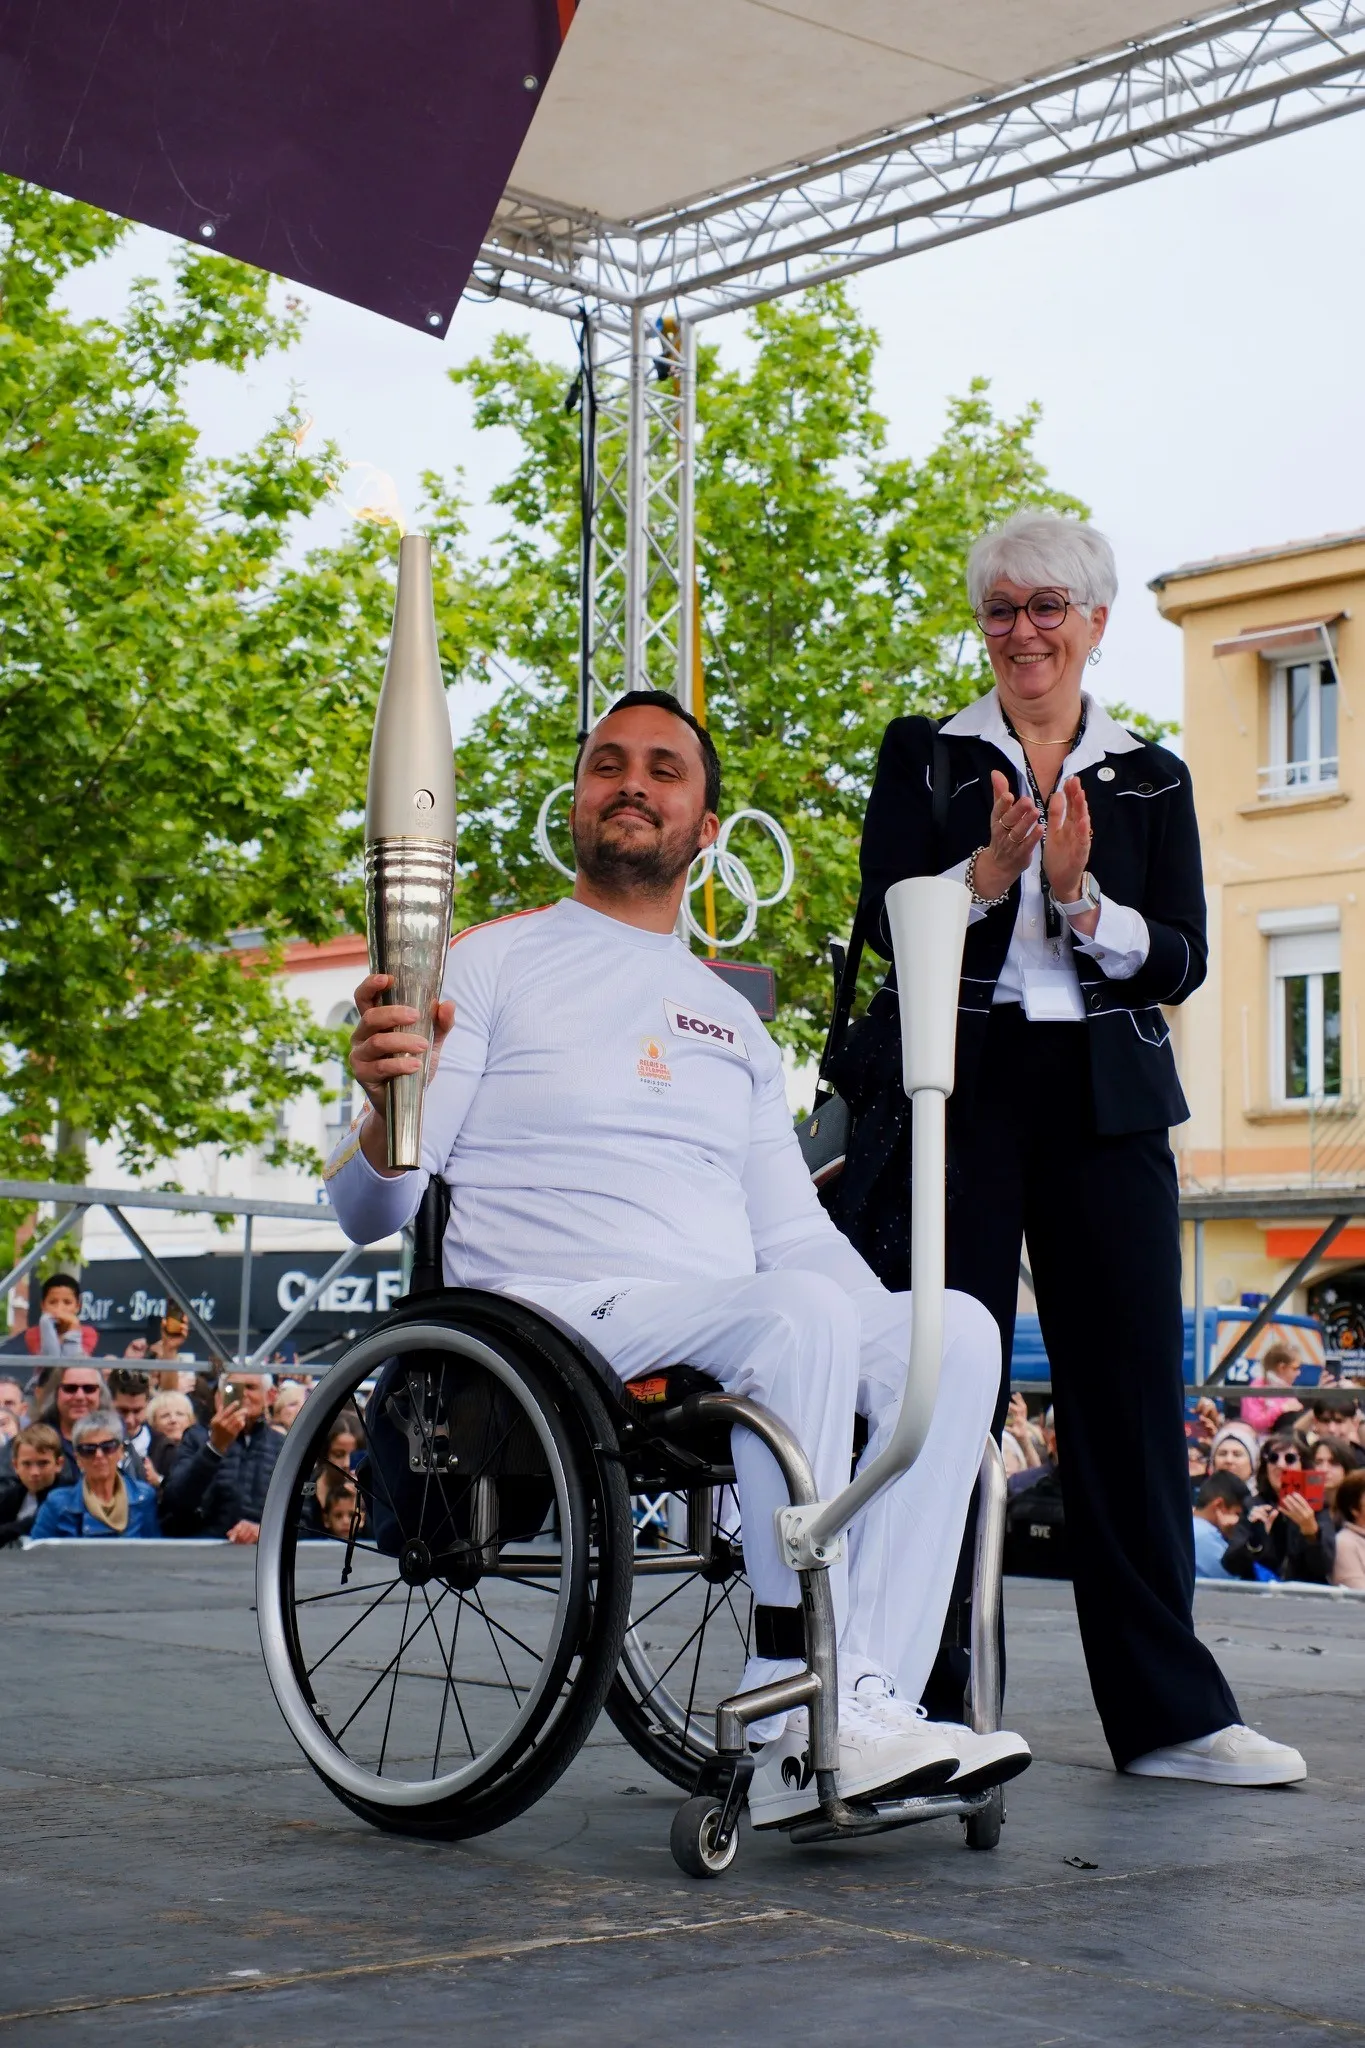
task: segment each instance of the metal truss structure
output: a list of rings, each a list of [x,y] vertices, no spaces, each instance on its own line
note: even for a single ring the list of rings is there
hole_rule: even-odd
[[[657,215],[614,223],[510,191],[483,247],[470,289],[570,315],[583,306],[668,308],[684,321],[700,320],[1220,156],[1365,106],[1365,0],[1258,0],[1228,7],[994,97],[989,95]]]
[[[1365,106],[1365,0],[1246,0],[997,95],[989,95],[657,214],[618,222],[583,214],[508,190],[468,289],[580,319],[591,364],[585,423],[584,627],[579,711],[582,728],[623,690],[653,683],[694,702],[696,674],[692,494],[696,322],[1233,152]]]
[[[590,445],[591,509],[583,558],[585,641],[580,679],[579,728],[584,732],[616,696],[638,686],[672,689],[691,706],[693,663],[693,447],[695,436],[695,328],[691,322],[653,315],[638,307],[613,318],[603,308],[585,318],[583,404],[585,434]]]

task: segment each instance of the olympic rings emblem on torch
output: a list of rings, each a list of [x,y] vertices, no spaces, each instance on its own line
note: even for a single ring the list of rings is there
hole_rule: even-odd
[[[690,934],[702,944],[727,949],[744,945],[755,932],[759,912],[776,906],[787,896],[794,882],[794,856],[786,832],[770,814],[748,806],[735,812],[722,824],[716,842],[693,862],[682,907],[683,922]],[[781,861],[781,878],[774,892],[761,896],[749,867],[729,846],[735,828],[747,822],[770,835]],[[688,899],[713,878],[743,906],[743,918],[737,931],[729,937],[713,936],[696,921]],[[549,818],[558,799],[572,794],[573,783],[562,783],[549,792],[540,806],[535,828],[535,842],[542,859],[571,882],[576,872],[555,853],[549,834]]]

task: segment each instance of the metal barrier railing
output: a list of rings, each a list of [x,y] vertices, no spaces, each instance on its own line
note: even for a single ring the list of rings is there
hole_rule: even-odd
[[[337,1222],[328,1203],[305,1204],[260,1198],[235,1198],[0,1179],[0,1199],[58,1208],[59,1216],[0,1280],[0,1303],[66,1232],[74,1216],[98,1208],[111,1218],[168,1298],[179,1301],[197,1343],[205,1348],[207,1359],[231,1360],[237,1370],[259,1370],[310,1311],[332,1283],[351,1267],[363,1247],[349,1244],[254,1350],[248,1350],[254,1219],[264,1217],[311,1222]],[[238,1325],[235,1340],[216,1331],[185,1296],[185,1292],[124,1213],[128,1209],[243,1218],[242,1265]],[[71,1364],[69,1357],[53,1358],[28,1354],[27,1365]]]

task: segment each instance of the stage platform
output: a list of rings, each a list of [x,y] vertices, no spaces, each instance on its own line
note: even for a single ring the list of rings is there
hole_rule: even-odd
[[[250,1551],[89,1546],[0,1556],[0,1795],[0,2038],[6,2043],[331,2047],[340,2042],[472,2043],[481,2048],[708,2048],[714,2044],[915,2043],[917,2048],[1060,2048],[1060,2043],[1281,2045],[1365,2040],[1360,1960],[1365,1911],[1365,1603],[1199,1592],[1198,1626],[1224,1662],[1250,1720],[1306,1750],[1312,1776],[1295,1791],[1240,1793],[1115,1778],[1089,1702],[1068,1586],[1009,1581],[1010,1719],[1032,1737],[1038,1762],[1008,1793],[1009,1821],[996,1854],[968,1853],[953,1822],[871,1842],[800,1850],[747,1832],[731,1879],[711,1885],[682,1880],[666,1847],[677,1794],[647,1773],[605,1722],[571,1772],[534,1812],[500,1834],[458,1846],[425,1846],[376,1834],[348,1816],[303,1765],[269,1696],[256,1642]]]

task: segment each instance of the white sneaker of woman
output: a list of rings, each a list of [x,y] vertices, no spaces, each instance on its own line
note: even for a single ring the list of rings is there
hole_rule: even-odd
[[[1243,1724],[1232,1724],[1209,1735],[1149,1752],[1129,1762],[1123,1769],[1128,1775],[1180,1779],[1239,1787],[1274,1787],[1298,1782],[1307,1777],[1307,1764],[1297,1749],[1278,1743]]]

